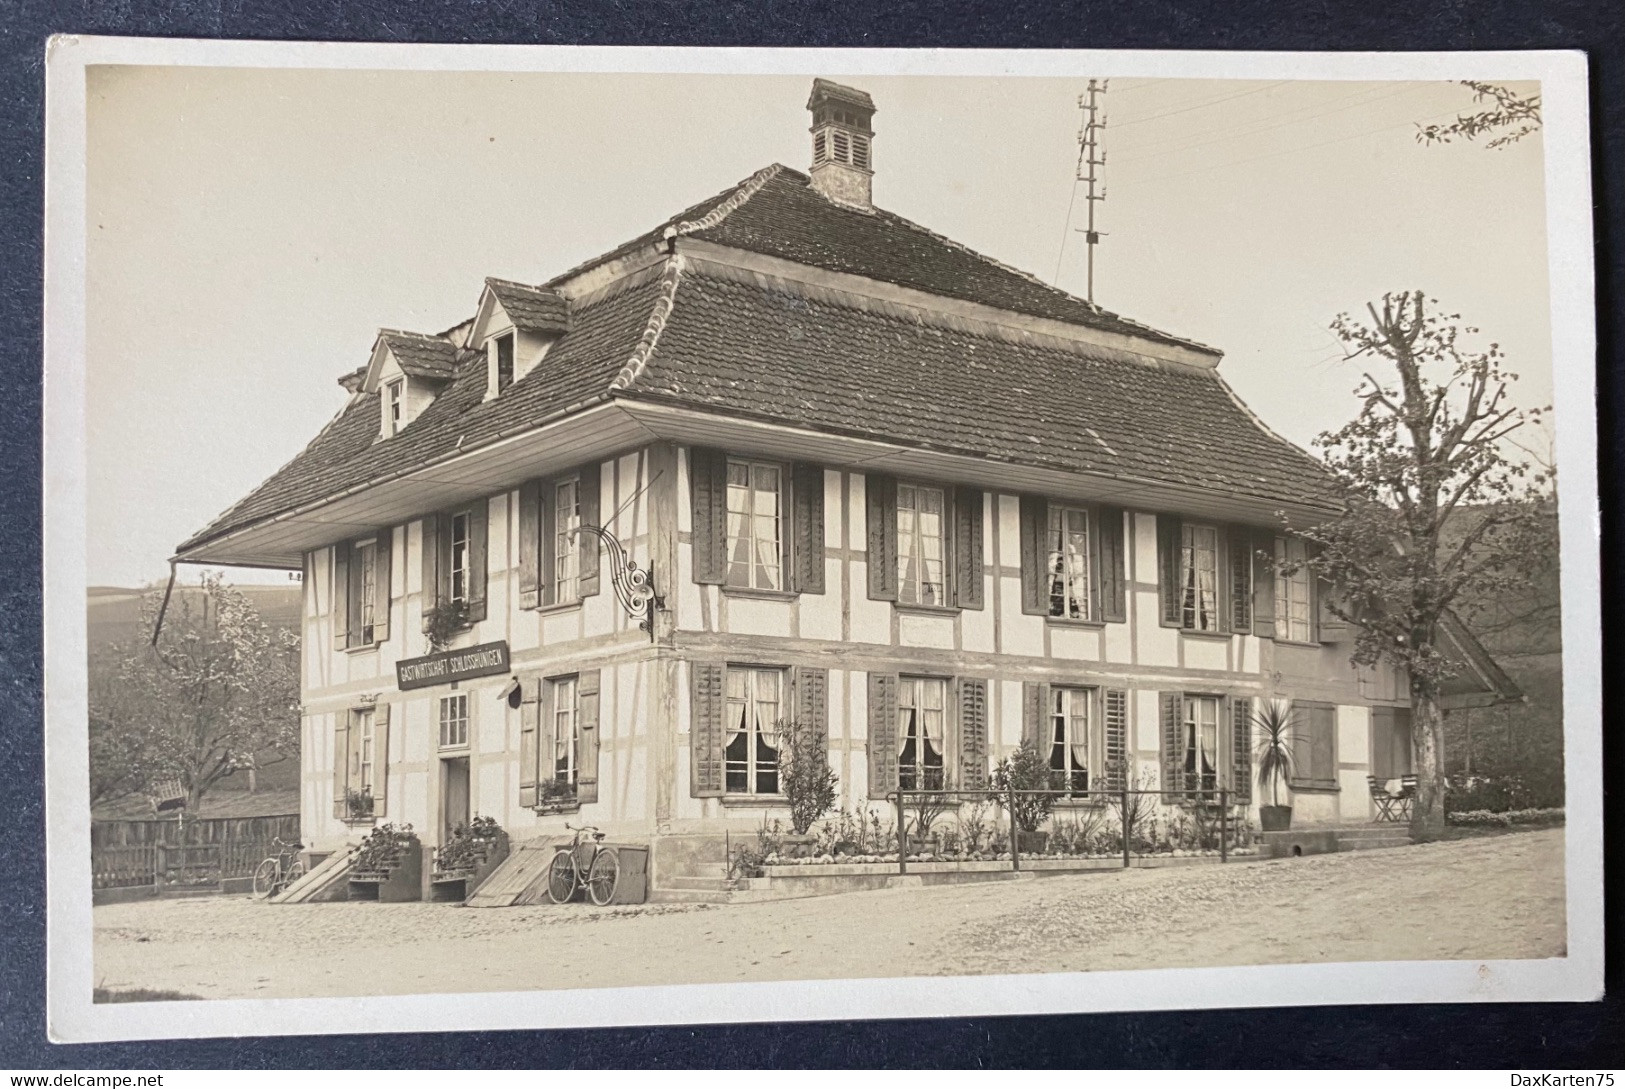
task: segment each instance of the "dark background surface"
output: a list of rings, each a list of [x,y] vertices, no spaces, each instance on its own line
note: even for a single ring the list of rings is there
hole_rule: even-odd
[[[0,526],[0,681],[5,687],[0,773],[0,1069],[237,1067],[834,1066],[1449,1066],[1547,1069],[1625,1065],[1625,982],[1620,902],[1622,731],[1611,721],[1605,731],[1609,881],[1608,1002],[1582,1005],[1356,1007],[604,1030],[325,1037],[53,1046],[44,1035],[45,962],[40,594],[40,402],[44,43],[50,33],[373,41],[761,46],[1418,50],[1566,48],[1590,53],[1599,316],[1604,615],[1610,629],[1619,612],[1618,582],[1612,571],[1617,539],[1621,337],[1617,288],[1621,246],[1621,157],[1625,150],[1625,7],[1605,0],[1342,0],[1290,5],[1251,0],[1092,4],[753,0],[547,3],[534,0],[302,0],[111,0],[83,3],[8,0],[0,9],[0,334],[6,394],[0,398],[0,469],[9,516]],[[1605,701],[1612,708],[1620,663],[1616,640],[1604,639]]]

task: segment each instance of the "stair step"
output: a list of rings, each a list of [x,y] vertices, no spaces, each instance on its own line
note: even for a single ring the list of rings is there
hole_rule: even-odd
[[[711,877],[683,875],[666,878],[662,883],[662,888],[697,891],[727,891],[728,885],[726,879],[719,877]]]
[[[648,893],[648,903],[695,903],[718,904],[730,902],[732,894],[724,890],[669,888],[651,889]]]

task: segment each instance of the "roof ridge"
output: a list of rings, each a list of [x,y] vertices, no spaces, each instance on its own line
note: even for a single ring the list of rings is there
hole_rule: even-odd
[[[388,327],[379,327],[378,336],[402,336],[428,340],[440,341],[451,343],[451,339],[443,334],[430,334]]]
[[[773,163],[753,174],[737,185],[734,192],[704,216],[696,220],[686,220],[670,224],[661,235],[667,239],[708,230],[717,226],[731,213],[746,203],[760,191],[762,187],[785,169],[781,164]]]
[[[686,264],[682,254],[673,254],[667,261],[662,276],[661,287],[640,341],[625,364],[608,385],[611,391],[628,389],[645,370],[674,307],[676,293]]]

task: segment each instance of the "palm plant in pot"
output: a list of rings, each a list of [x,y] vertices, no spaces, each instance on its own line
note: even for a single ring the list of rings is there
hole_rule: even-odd
[[[1261,790],[1269,789],[1272,804],[1260,806],[1260,827],[1262,831],[1283,831],[1290,828],[1292,805],[1280,805],[1279,789],[1281,784],[1291,778],[1295,766],[1292,749],[1296,719],[1290,701],[1282,699],[1262,700],[1252,717],[1258,733],[1256,758],[1257,780]]]

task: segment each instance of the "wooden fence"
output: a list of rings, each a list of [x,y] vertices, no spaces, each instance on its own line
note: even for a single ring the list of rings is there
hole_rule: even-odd
[[[102,889],[148,885],[171,886],[213,885],[224,879],[250,876],[263,859],[274,853],[273,840],[279,839],[286,843],[300,843],[300,828],[298,815],[247,818],[208,818],[189,820],[118,820],[93,822],[91,840],[93,888]]]

